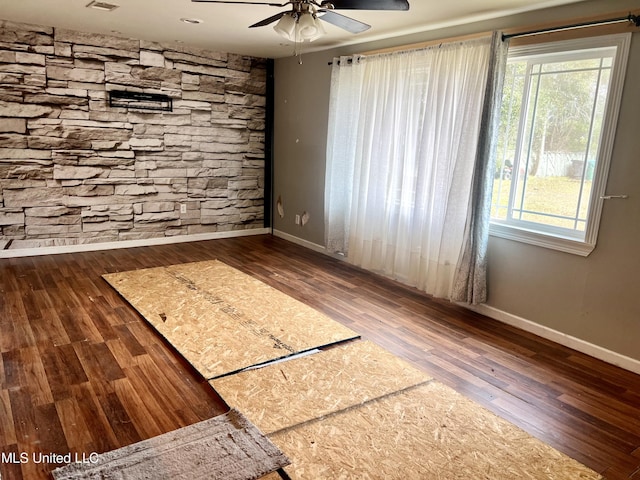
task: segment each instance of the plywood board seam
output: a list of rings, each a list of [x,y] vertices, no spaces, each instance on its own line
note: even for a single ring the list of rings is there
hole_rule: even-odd
[[[435,379],[430,379],[418,384],[376,397],[357,404],[316,417],[294,425],[288,426],[279,430],[268,433],[267,436],[270,437],[277,435],[286,433],[286,432],[329,419],[349,412],[358,410],[365,406],[387,399],[399,396],[435,382]]]
[[[221,311],[244,326],[256,336],[264,336],[268,338],[281,348],[293,354],[296,354],[296,349],[290,345],[287,344],[263,326],[258,325],[255,321],[247,317],[244,313],[222,298],[197,286],[195,282],[184,275],[166,268],[165,270],[167,274],[175,279],[191,291],[211,304],[219,307]]]
[[[274,364],[290,361],[294,361],[299,358],[304,356],[313,355],[322,351],[321,349],[333,347],[361,340],[361,336],[360,335],[317,346],[277,358],[254,364],[229,372],[208,378],[205,380],[211,381],[242,373],[246,371],[263,368],[267,367]]]

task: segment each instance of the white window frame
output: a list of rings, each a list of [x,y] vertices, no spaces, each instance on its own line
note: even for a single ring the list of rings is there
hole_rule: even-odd
[[[541,224],[532,224],[531,229],[524,226],[511,224],[504,220],[491,219],[490,228],[490,235],[588,257],[596,245],[607,180],[614,143],[617,121],[621,102],[631,37],[631,33],[624,33],[514,47],[509,49],[509,57],[521,57],[584,49],[611,47],[617,47],[615,58],[612,65],[609,92],[603,120],[602,131],[593,179],[584,240],[573,238],[552,227]]]

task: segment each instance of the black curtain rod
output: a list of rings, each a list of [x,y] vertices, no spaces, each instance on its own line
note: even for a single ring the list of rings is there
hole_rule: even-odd
[[[531,36],[546,33],[556,32],[595,26],[627,22],[634,23],[636,27],[640,27],[640,16],[631,14],[627,15],[629,16],[609,19],[586,22],[562,26],[528,31],[511,34],[502,34],[502,40],[504,41],[508,39],[520,37]],[[328,65],[332,65],[334,62],[328,62]],[[352,59],[349,59],[349,63],[351,63]]]
[[[583,28],[593,26],[612,24],[626,22],[630,22],[634,23],[636,27],[640,27],[640,16],[634,15],[630,13],[629,16],[610,19],[587,22],[563,26],[529,31],[511,34],[503,34],[502,37],[503,41],[508,39],[536,35],[546,33],[569,30]]]
[[[353,59],[352,58],[348,58],[346,62],[350,64],[353,63]],[[328,63],[329,66],[333,65],[333,61],[331,61],[329,62]],[[337,64],[340,65],[340,60],[339,61],[338,59]]]

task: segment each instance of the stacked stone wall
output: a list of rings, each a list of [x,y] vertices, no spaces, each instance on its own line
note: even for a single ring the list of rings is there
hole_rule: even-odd
[[[165,44],[0,21],[0,248],[30,248],[196,234],[263,227],[264,213],[264,143],[266,60],[203,50],[175,44]],[[164,112],[109,106],[108,91],[122,90],[169,95],[174,103],[172,112]]]

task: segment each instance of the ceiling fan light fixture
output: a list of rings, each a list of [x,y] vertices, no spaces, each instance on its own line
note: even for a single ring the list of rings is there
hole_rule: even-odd
[[[277,24],[273,27],[276,32],[283,37],[291,41],[295,41],[295,36],[297,23],[295,18],[291,14],[287,13],[281,17]]]
[[[363,33],[372,27],[368,24],[336,12],[333,10],[409,10],[409,0],[289,0],[282,4],[262,1],[248,0],[190,0],[194,2],[203,2],[227,4],[263,5],[281,8],[291,4],[291,9],[287,13],[283,11],[252,24],[249,28],[262,27],[276,23],[273,28],[283,38],[294,43],[296,52],[300,43],[314,41],[327,33],[323,25],[326,22],[353,34]]]
[[[314,41],[326,33],[320,21],[316,17],[307,11],[298,18],[298,36],[304,41]]]

